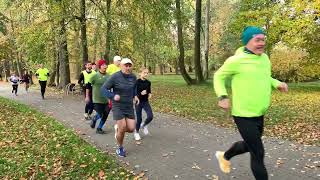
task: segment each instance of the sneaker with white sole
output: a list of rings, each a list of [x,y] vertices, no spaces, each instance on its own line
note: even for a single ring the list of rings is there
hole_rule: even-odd
[[[149,134],[148,127],[146,126],[144,126],[143,131],[145,135],[148,135]]]
[[[91,120],[95,117],[91,115],[93,114],[88,114],[88,119],[86,120]]]
[[[217,158],[219,165],[220,168],[222,172],[226,173],[230,173],[231,168],[231,164],[230,161],[229,161],[224,158],[224,154],[225,152],[220,151],[216,151],[215,156]]]
[[[141,140],[141,138],[138,132],[134,132],[134,139],[137,141]]]
[[[120,148],[116,149],[116,154],[120,157],[126,157],[126,153],[123,147],[118,147]]]
[[[85,120],[88,120],[89,118],[89,117],[88,113],[85,113],[84,116]]]

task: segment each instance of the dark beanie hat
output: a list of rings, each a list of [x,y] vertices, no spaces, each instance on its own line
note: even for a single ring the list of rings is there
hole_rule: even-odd
[[[242,35],[241,39],[243,44],[246,45],[247,45],[248,42],[256,35],[261,34],[265,34],[265,33],[261,28],[253,26],[249,26],[245,28],[242,34]]]

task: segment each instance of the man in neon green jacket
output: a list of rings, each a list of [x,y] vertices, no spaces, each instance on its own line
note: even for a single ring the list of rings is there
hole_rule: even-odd
[[[36,77],[38,78],[41,89],[41,93],[42,99],[44,99],[45,89],[46,91],[46,86],[49,74],[49,70],[48,69],[43,67],[43,64],[39,64],[39,68],[36,72]]]
[[[235,55],[228,58],[220,69],[214,74],[214,89],[219,99],[218,105],[227,111],[230,107],[230,103],[225,85],[226,78],[231,78],[232,100],[232,115],[239,131],[244,141],[239,141],[233,144],[230,149],[225,152],[217,151],[215,155],[218,160],[220,168],[224,173],[229,173],[231,164],[229,160],[233,157],[237,155],[249,152],[251,156],[251,167],[253,174],[257,180],[268,180],[268,175],[264,163],[264,149],[261,137],[263,132],[264,120],[264,115],[269,108],[272,88],[276,88],[283,92],[287,92],[288,88],[287,84],[279,81],[271,77],[271,64],[268,57],[264,52],[265,44],[265,34],[263,30],[257,27],[251,26],[245,28],[242,34],[242,41],[245,46],[238,49]]]

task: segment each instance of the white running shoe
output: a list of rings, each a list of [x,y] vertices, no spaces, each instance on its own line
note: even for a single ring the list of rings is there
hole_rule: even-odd
[[[134,132],[134,137],[136,141],[142,140],[141,139],[141,138],[138,132]]]
[[[144,134],[147,135],[149,134],[148,127],[146,126],[144,126],[143,129]]]
[[[143,121],[140,125],[140,129],[143,129],[144,125],[144,123]]]
[[[88,113],[85,113],[84,116],[87,121],[89,117]]]

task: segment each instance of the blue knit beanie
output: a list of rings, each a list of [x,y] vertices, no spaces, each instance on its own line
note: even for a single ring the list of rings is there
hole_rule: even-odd
[[[256,35],[261,34],[265,34],[265,33],[261,28],[253,26],[249,26],[243,29],[245,30],[243,31],[241,39],[243,44],[246,45],[247,45],[248,42]]]

